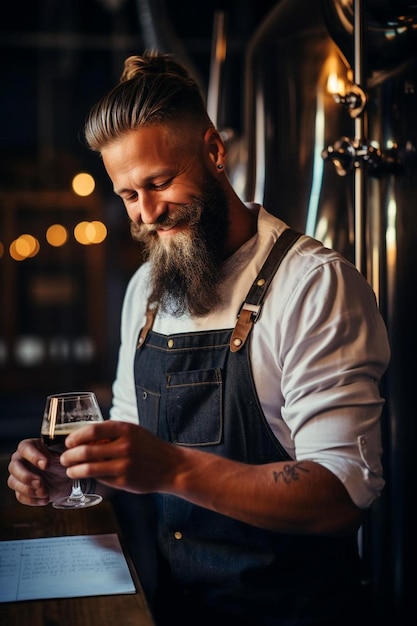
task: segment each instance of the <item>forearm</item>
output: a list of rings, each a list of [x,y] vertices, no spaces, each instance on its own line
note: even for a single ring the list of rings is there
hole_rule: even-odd
[[[96,423],[74,431],[66,439],[67,449],[60,458],[70,478],[95,478],[104,485],[136,493],[165,493],[178,496],[195,504],[256,526],[280,532],[311,534],[341,534],[355,531],[361,524],[361,510],[354,505],[342,483],[327,468],[310,461],[290,461],[260,465],[251,465],[240,463],[199,450],[162,441],[140,426],[110,420],[102,423]],[[95,440],[108,443],[91,444]]]
[[[316,463],[309,461],[290,461],[256,466],[237,463],[214,455],[184,448],[176,449],[181,467],[179,471],[174,472],[175,478],[168,491],[196,504],[240,520],[249,524],[280,532],[300,534],[342,534],[354,531],[361,525],[362,513],[353,503],[343,485],[330,471]]]

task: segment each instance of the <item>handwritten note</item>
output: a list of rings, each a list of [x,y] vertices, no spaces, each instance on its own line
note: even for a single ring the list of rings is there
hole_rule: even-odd
[[[70,536],[8,541],[0,541],[0,602],[7,602],[40,599],[135,593],[136,589],[118,538],[117,534]]]

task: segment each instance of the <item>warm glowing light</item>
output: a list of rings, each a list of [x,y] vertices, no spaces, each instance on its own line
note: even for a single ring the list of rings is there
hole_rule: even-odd
[[[396,225],[397,209],[397,205],[394,199],[390,199],[388,203],[387,218],[386,242],[387,246],[388,255],[388,261],[390,261],[396,257],[396,252],[397,230]],[[394,263],[389,263],[392,265]]]
[[[337,73],[331,72],[328,77],[327,84],[327,89],[330,94],[344,96],[345,94],[345,84],[342,79],[338,77]]]
[[[77,195],[85,197],[91,195],[95,188],[95,181],[93,177],[89,173],[81,172],[74,177],[72,181],[72,186],[73,190]]]
[[[95,236],[96,230],[94,224],[91,222],[87,224],[85,231],[86,238],[88,243],[94,243]]]
[[[107,235],[107,229],[105,225],[101,222],[99,221],[94,221],[90,224],[94,227],[95,231],[94,235],[94,239],[93,243],[102,243],[105,239]]]
[[[79,243],[83,245],[87,245],[92,242],[90,242],[87,235],[87,228],[89,223],[85,221],[82,221],[75,226],[74,231],[74,236],[76,240]]]
[[[26,257],[22,257],[18,252],[16,249],[16,240],[15,240],[10,244],[9,249],[9,253],[11,257],[12,258],[17,261],[22,261]]]
[[[40,246],[38,240],[30,234],[23,234],[11,243],[9,250],[10,256],[15,260],[20,261],[30,257],[34,257],[39,252]]]
[[[59,247],[65,244],[68,238],[68,233],[65,227],[59,224],[55,224],[50,226],[47,230],[46,235],[46,240],[50,245],[55,247]]]
[[[107,235],[107,231],[106,227],[102,222],[96,221],[88,222],[84,221],[79,223],[75,226],[74,233],[74,237],[79,243],[83,245],[96,244],[101,243],[105,239]]]
[[[36,238],[29,234],[22,234],[16,241],[16,248],[19,254],[25,257],[35,256],[39,250],[39,243]]]

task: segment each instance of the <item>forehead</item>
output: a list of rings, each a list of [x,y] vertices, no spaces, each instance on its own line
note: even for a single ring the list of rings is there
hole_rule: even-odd
[[[159,176],[184,174],[197,166],[200,161],[197,157],[198,148],[196,142],[196,137],[189,132],[159,125],[140,128],[129,131],[113,142],[107,145],[101,152],[104,166],[116,189],[132,187],[134,181],[137,185]]]
[[[101,153],[104,161],[122,157],[131,158],[135,156],[138,159],[159,157],[164,154],[168,154],[171,150],[175,150],[177,141],[175,134],[165,127],[147,127],[129,131],[121,136],[117,140],[110,143],[104,148]]]
[[[109,144],[101,151],[105,167],[139,162],[152,166],[172,163],[186,156],[196,155],[197,148],[194,137],[190,134],[185,133],[165,125],[143,127],[129,131],[117,140]]]

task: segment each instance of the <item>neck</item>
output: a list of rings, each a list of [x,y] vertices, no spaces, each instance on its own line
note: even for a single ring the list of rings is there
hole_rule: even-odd
[[[230,228],[227,249],[228,254],[231,255],[252,237],[254,236],[257,231],[257,221],[258,217],[257,213],[251,210],[234,194],[234,197],[229,201],[230,221]]]

